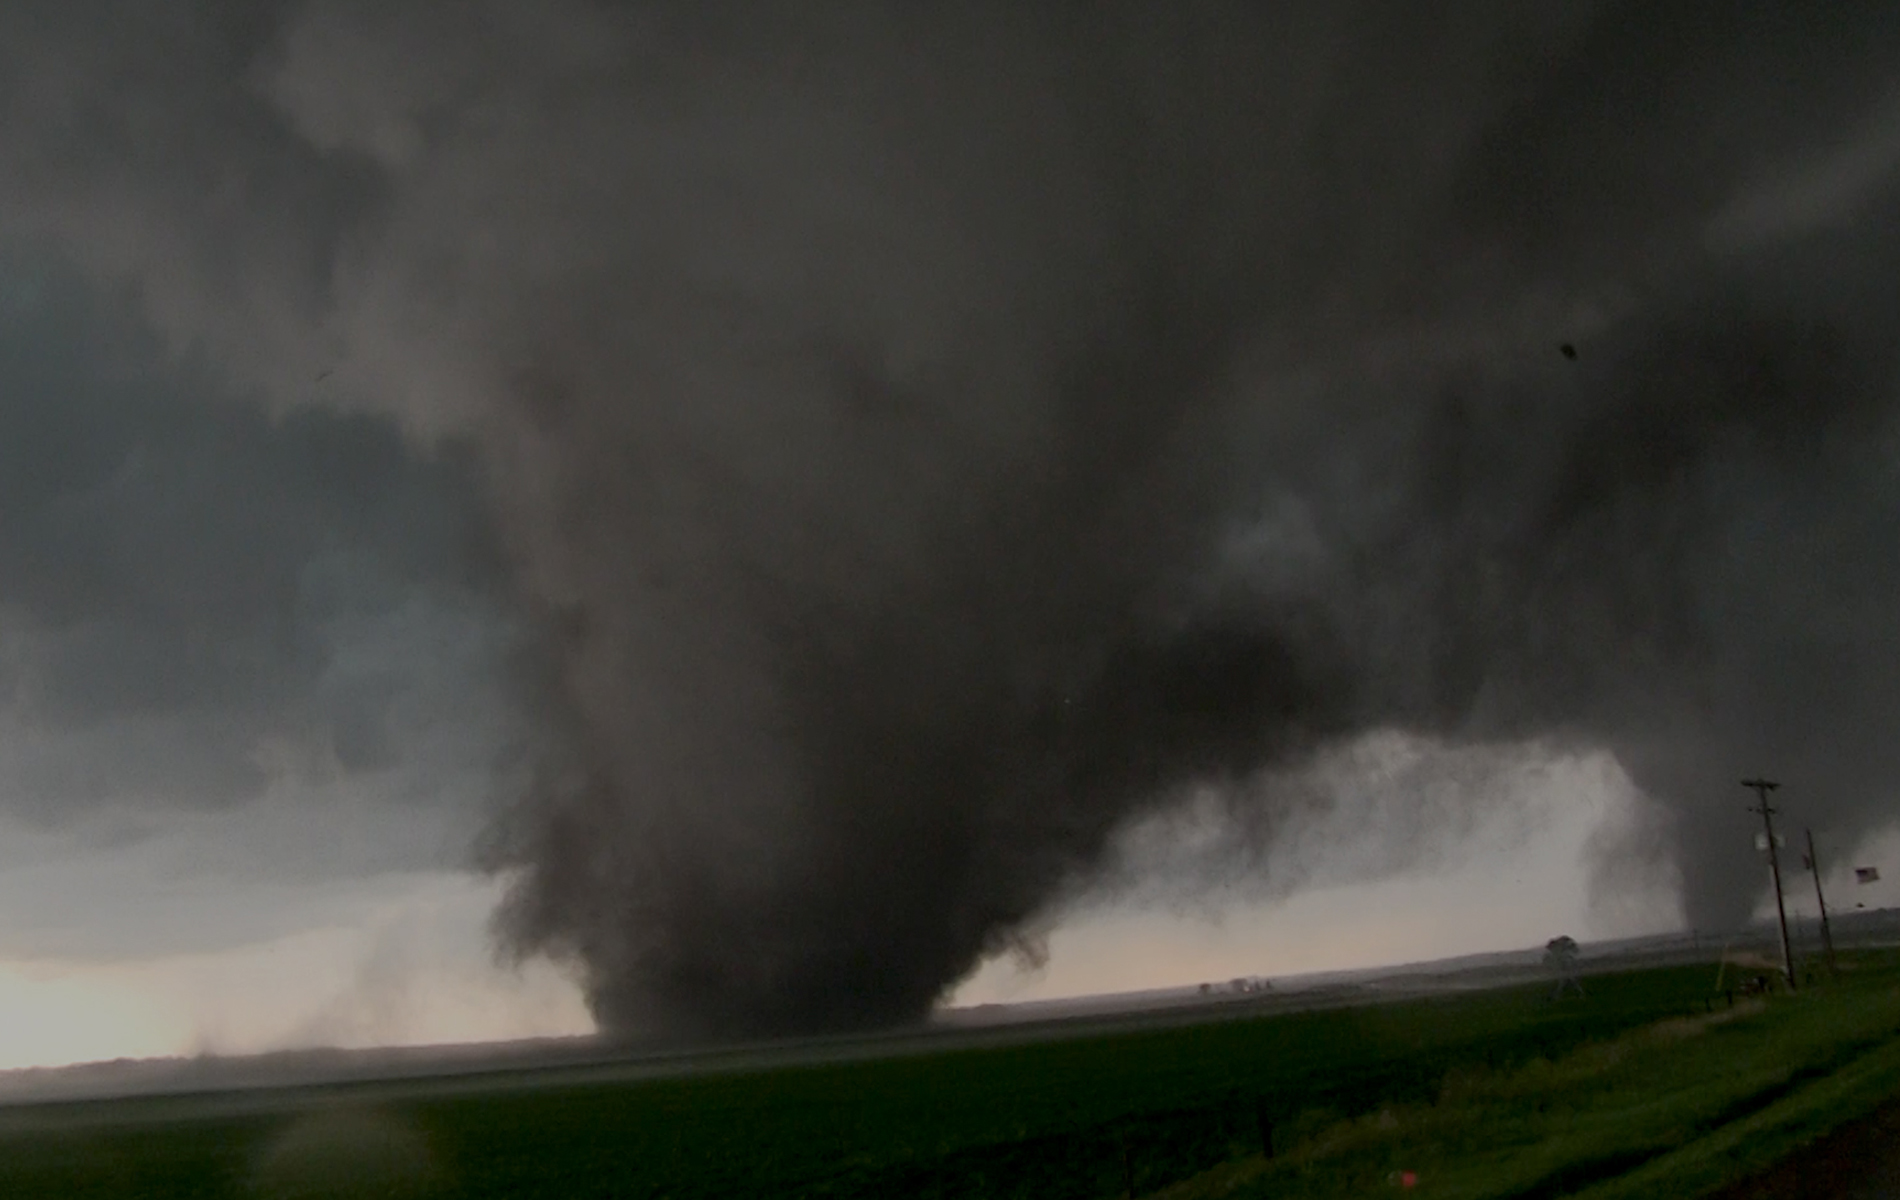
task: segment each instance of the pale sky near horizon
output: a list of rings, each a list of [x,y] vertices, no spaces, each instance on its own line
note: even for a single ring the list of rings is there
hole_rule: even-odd
[[[226,948],[186,954],[63,960],[56,955],[0,961],[0,1068],[199,1052],[246,1053],[298,1046],[430,1043],[583,1033],[592,1028],[577,990],[555,968],[539,963],[519,972],[494,965],[482,930],[500,891],[490,881],[455,873],[417,873],[359,882],[346,890],[324,885],[273,893],[255,883],[127,878],[126,855],[107,853],[61,864],[70,881],[117,875],[122,887],[92,918],[101,922],[197,920],[210,892],[272,909],[282,932]],[[987,964],[952,995],[954,1005],[1046,999],[1264,975],[1351,968],[1532,944],[1565,929],[1605,935],[1638,931],[1628,923],[1592,918],[1579,856],[1601,810],[1578,805],[1579,819],[1555,820],[1529,837],[1485,830],[1444,869],[1370,883],[1318,886],[1275,901],[1210,897],[1178,910],[1107,902],[1069,915],[1050,934],[1048,963],[1027,974],[1006,955]],[[0,905],[43,883],[34,868],[0,871]]]
[[[75,851],[43,833],[4,826],[0,838],[11,849],[0,874],[0,1069],[194,1053],[240,1054],[319,1045],[364,1046],[479,1041],[586,1033],[593,1028],[577,988],[549,963],[497,966],[484,930],[500,889],[494,880],[452,871],[403,872],[360,880],[279,885],[209,872],[195,876],[133,846]],[[1625,800],[1602,773],[1566,776],[1518,813],[1482,824],[1428,867],[1369,882],[1325,882],[1273,900],[1185,892],[1174,907],[1095,899],[1056,923],[1043,969],[1028,972],[1004,955],[987,963],[949,998],[961,1005],[1060,998],[1230,979],[1346,969],[1537,945],[1559,931],[1601,939],[1672,929],[1681,923],[1665,894],[1648,895],[1619,908],[1593,903],[1583,855],[1591,837]],[[164,929],[204,928],[211,909],[252,914],[255,923],[228,930],[231,945],[212,939],[186,952],[171,952]],[[1829,871],[1839,908],[1900,902],[1892,869],[1876,887],[1855,889],[1846,858]],[[145,931],[131,940],[62,955],[61,944],[85,947],[88,924]],[[1848,858],[1900,860],[1900,835],[1888,834]],[[1812,897],[1800,876],[1789,891],[1796,916],[1809,913]],[[1737,851],[1747,851],[1747,828],[1738,822]]]

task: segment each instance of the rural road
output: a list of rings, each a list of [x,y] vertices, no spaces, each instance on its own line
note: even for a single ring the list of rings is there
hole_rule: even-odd
[[[1841,1127],[1755,1178],[1713,1194],[1708,1200],[1885,1200],[1900,1200],[1900,1097],[1894,1097],[1870,1115]]]

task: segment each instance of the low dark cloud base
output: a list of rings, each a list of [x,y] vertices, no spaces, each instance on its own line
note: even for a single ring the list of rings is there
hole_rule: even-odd
[[[0,718],[0,782],[6,815],[54,830],[96,824],[95,837],[161,827],[171,813],[228,810],[259,799],[299,760],[396,804],[456,804],[477,813],[488,796],[450,797],[396,776],[425,751],[451,773],[498,754],[476,740],[496,734],[494,720],[460,732],[461,756],[420,742],[444,718],[442,680],[492,690],[494,671],[481,663],[506,653],[507,619],[495,599],[499,573],[466,454],[419,458],[385,419],[305,409],[278,421],[202,362],[169,360],[127,306],[102,301],[45,253],[0,257],[0,286],[12,294],[0,312]],[[373,653],[366,642],[387,625],[464,641],[458,652]],[[317,848],[306,868],[350,875],[367,864],[323,859]]]

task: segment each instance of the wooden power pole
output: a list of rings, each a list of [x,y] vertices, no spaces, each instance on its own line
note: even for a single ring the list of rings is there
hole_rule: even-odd
[[[1825,902],[1820,868],[1814,846],[1811,829],[1805,829],[1807,850],[1805,862],[1808,868],[1813,874],[1820,916],[1821,933],[1830,977],[1837,976],[1837,971],[1827,908]]]
[[[1786,978],[1790,991],[1796,990],[1797,982],[1788,930],[1772,817],[1776,811],[1769,803],[1768,794],[1778,788],[1778,783],[1761,777],[1742,781],[1742,786],[1755,790],[1760,800],[1759,806],[1748,810],[1759,813],[1763,819],[1772,877],[1777,905],[1780,941]]]

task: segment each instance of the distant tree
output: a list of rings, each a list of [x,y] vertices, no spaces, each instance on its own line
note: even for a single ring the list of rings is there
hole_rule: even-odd
[[[1573,989],[1580,996],[1585,995],[1583,987],[1575,972],[1580,949],[1576,940],[1566,934],[1547,941],[1544,962],[1558,974],[1558,982],[1552,994],[1552,1000],[1562,997],[1566,989]]]

